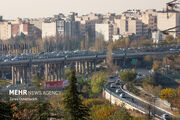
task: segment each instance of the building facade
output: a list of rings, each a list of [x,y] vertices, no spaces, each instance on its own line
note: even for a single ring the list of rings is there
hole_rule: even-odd
[[[157,26],[158,30],[163,31],[163,30],[167,30],[167,29],[175,27],[180,25],[180,12],[165,12],[161,11],[163,12],[158,12],[157,19]],[[175,38],[179,35],[180,35],[180,34],[176,32],[171,32],[173,33],[169,33]],[[172,30],[170,31],[180,31],[180,28],[179,27]]]
[[[96,38],[103,37],[104,41],[112,41],[113,39],[113,25],[111,24],[96,24],[95,27]]]

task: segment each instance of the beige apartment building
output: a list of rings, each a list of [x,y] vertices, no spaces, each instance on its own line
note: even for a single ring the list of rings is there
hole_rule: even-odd
[[[112,41],[113,39],[113,25],[111,24],[96,24],[95,27],[95,34],[96,38],[103,37],[104,39],[104,41]]]
[[[158,12],[157,15],[157,26],[158,30],[159,30],[161,31],[166,30],[170,28],[175,27],[180,25],[180,12],[167,12],[169,13],[165,12]],[[180,34],[175,32],[173,32],[169,33],[174,36],[172,37],[177,37],[177,35],[180,35]],[[170,30],[173,31],[180,31],[180,28],[175,28],[177,29]]]
[[[130,35],[135,34],[137,36],[142,36],[143,34],[143,25],[141,21],[136,19],[132,19],[134,18],[128,20],[128,34]]]
[[[0,22],[0,40],[6,40],[11,38],[12,34],[12,28],[11,30],[12,26],[9,22]]]
[[[42,38],[51,37],[55,37],[57,33],[57,28],[56,25],[57,27],[56,22],[46,22],[48,23],[44,22],[42,24]]]
[[[126,36],[134,34],[137,36],[142,36],[143,32],[142,34],[143,30],[143,25],[141,21],[137,19],[133,18],[128,18],[124,19],[116,19],[114,20],[116,25],[117,33],[115,34],[119,34],[118,33],[123,36]],[[114,31],[116,31],[115,29]]]

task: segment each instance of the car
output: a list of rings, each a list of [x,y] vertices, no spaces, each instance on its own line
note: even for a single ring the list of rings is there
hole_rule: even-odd
[[[5,58],[4,62],[8,62],[10,60],[6,59]]]
[[[171,120],[171,117],[167,114],[163,114],[162,116],[163,120]]]
[[[125,98],[125,93],[121,93],[120,96],[121,98]]]
[[[120,89],[116,89],[116,93],[120,94],[122,91]]]
[[[120,79],[119,79],[115,81],[115,83],[116,85],[120,85]]]
[[[112,79],[116,76],[113,75],[110,75],[109,78]]]
[[[110,86],[111,88],[115,88],[116,87],[115,83],[112,83]]]

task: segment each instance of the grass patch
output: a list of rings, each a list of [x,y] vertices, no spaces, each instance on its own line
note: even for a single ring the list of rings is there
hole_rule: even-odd
[[[133,86],[135,85],[132,83],[127,83],[127,87],[126,85],[128,91],[133,93],[134,94],[139,96],[140,94],[140,90]]]

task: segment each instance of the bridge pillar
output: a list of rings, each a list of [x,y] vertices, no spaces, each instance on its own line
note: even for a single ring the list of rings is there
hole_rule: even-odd
[[[87,62],[87,74],[89,74],[89,62]]]
[[[52,64],[52,69],[51,67],[52,71],[52,81],[55,81],[55,68],[56,68],[55,64]]]
[[[59,77],[61,82],[62,78],[62,73],[61,66],[63,65],[59,64]]]
[[[95,73],[96,69],[96,61],[94,61],[94,66],[93,70]]]
[[[45,65],[45,74],[44,72],[45,77],[45,81],[48,81],[48,79],[49,67],[47,66],[49,66],[47,62]]]
[[[59,64],[56,65],[56,71],[55,69],[56,75],[56,81],[59,81],[59,71],[58,67],[59,69]]]
[[[13,66],[11,67],[12,71],[12,83],[15,84],[16,84],[16,76],[15,67]]]
[[[90,71],[92,74],[92,64],[94,63],[90,62]]]
[[[82,62],[82,74],[86,73],[85,72],[85,62]]]
[[[62,66],[63,78],[64,81],[65,79],[65,71],[64,66],[65,66],[63,62]]]
[[[17,69],[17,82],[20,83],[20,71],[18,67],[16,67]],[[16,82],[16,84],[17,84],[17,83]]]
[[[76,61],[76,71],[78,74],[79,70],[78,61],[77,63]]]
[[[82,73],[82,68],[81,64],[83,63],[79,62],[79,73]]]

